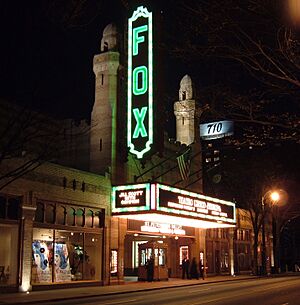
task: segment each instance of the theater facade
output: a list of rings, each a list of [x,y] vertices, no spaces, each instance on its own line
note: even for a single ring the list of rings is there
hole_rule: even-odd
[[[170,139],[163,131],[159,105],[160,99],[159,81],[155,76],[156,41],[155,16],[150,9],[142,6],[133,9],[128,18],[127,57],[119,53],[118,31],[115,25],[110,24],[103,31],[100,53],[94,56],[93,69],[95,76],[95,99],[89,129],[83,142],[72,142],[72,146],[56,164],[46,163],[1,190],[0,197],[0,218],[1,242],[6,245],[0,256],[0,289],[5,290],[9,288],[22,291],[78,286],[123,284],[130,276],[142,281],[147,279],[146,264],[150,258],[154,260],[154,280],[167,280],[182,276],[181,260],[195,258],[198,264],[204,264],[207,274],[233,274],[236,270],[251,272],[251,228],[238,220],[240,213],[233,202],[222,199],[222,194],[217,198],[206,196],[203,192],[201,145],[198,122],[195,113],[201,113],[196,105],[191,77],[185,75],[179,84],[178,101],[174,101],[174,114],[176,122],[176,139]],[[179,160],[185,153],[189,154],[189,171],[184,173]],[[66,140],[65,149],[69,148]]]
[[[208,228],[222,229],[227,232],[235,227],[236,219],[235,203],[206,196],[200,194],[158,183],[145,183],[129,185],[117,186],[112,187],[112,221],[122,225],[118,229],[118,242],[111,240],[115,247],[111,251],[112,266],[114,266],[113,276],[118,278],[118,271],[125,276],[135,275],[141,280],[146,280],[146,264],[150,257],[154,257],[155,274],[154,279],[163,280],[172,277],[181,277],[181,263],[184,258],[191,259],[195,257],[198,264],[207,265],[205,235]],[[228,273],[233,269],[233,249],[228,248],[222,259]],[[124,259],[124,268],[119,269],[118,264],[120,260],[119,255]]]

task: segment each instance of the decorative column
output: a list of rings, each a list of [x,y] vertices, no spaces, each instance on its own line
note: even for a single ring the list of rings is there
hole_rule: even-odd
[[[33,193],[29,191],[24,197],[24,201],[22,207],[21,233],[21,266],[20,285],[19,290],[23,292],[32,291],[31,281],[32,259],[32,245],[33,227],[33,223],[35,215],[36,206],[33,197]]]
[[[228,233],[229,250],[229,269],[230,275],[234,276],[234,228],[230,228],[229,230],[228,228],[229,235]]]

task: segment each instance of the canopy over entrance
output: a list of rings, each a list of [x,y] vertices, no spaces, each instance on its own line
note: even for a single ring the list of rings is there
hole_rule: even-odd
[[[236,217],[235,204],[231,202],[180,189],[157,183],[146,183],[140,184],[117,186],[112,187],[112,215],[119,217],[138,220],[182,225],[185,226],[201,228],[219,228],[234,227],[236,223]]]

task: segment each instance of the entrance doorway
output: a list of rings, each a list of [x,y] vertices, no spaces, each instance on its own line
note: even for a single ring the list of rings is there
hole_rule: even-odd
[[[191,247],[195,241],[194,238],[189,237],[185,237],[158,235],[151,235],[135,233],[125,235],[124,246],[124,277],[125,281],[138,280],[139,272],[139,268],[146,263],[146,260],[150,254],[150,251],[143,254],[141,253],[142,249],[149,248],[147,245],[154,244],[158,246],[153,250],[158,252],[160,248],[158,245],[164,245],[165,252],[164,257],[164,263],[162,260],[162,253],[157,256],[157,260],[161,260],[160,263],[163,264],[168,278],[181,278],[182,275],[181,264],[183,257],[189,258],[191,255]],[[157,266],[160,264],[157,261]]]

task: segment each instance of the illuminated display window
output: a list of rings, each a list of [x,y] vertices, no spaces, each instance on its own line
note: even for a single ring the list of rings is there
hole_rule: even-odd
[[[152,17],[152,12],[147,11],[147,8],[140,6],[133,13],[132,17],[128,19],[128,90],[127,97],[128,101],[127,110],[128,114],[127,137],[127,143],[130,152],[138,158],[142,158],[144,154],[150,150],[153,143],[153,50]]]
[[[179,253],[180,261],[180,265],[182,265],[182,262],[184,258],[187,259],[189,259],[189,250],[188,246],[180,246]]]
[[[117,276],[118,266],[118,254],[117,250],[111,250],[111,257],[110,268],[110,272],[112,276]]]

